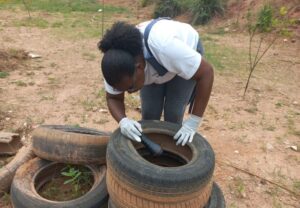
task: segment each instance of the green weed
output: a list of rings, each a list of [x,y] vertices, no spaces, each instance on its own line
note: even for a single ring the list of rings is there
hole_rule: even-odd
[[[10,195],[8,193],[4,192],[4,194],[0,199],[3,203],[2,202],[3,205],[8,206],[11,204],[10,201]]]
[[[26,1],[26,3],[30,11],[34,11],[55,12],[65,13],[78,12],[97,12],[102,6],[99,2],[98,0],[29,0],[31,1]],[[22,0],[8,0],[4,1],[0,1],[0,9],[6,9],[21,8],[25,9],[24,5]],[[104,6],[106,7],[102,8],[105,12],[109,13],[113,12],[120,13],[128,12],[126,11],[128,10],[122,7],[115,7],[110,5],[106,5]]]
[[[0,71],[0,78],[5,78],[9,76],[9,73],[8,72],[4,72]]]
[[[87,52],[84,52],[82,55],[85,60],[92,61],[96,59],[97,58],[95,54]]]
[[[24,81],[20,80],[13,82],[14,83],[18,86],[21,87],[26,87],[27,85]]]
[[[228,70],[232,71],[234,70],[238,70],[242,68],[245,68],[245,63],[244,63],[247,56],[247,54],[245,51],[233,49],[221,44],[218,44],[216,40],[214,38],[212,42],[211,39],[206,37],[211,37],[206,35],[201,39],[203,39],[203,43],[205,51],[204,56],[204,58],[208,60],[214,67],[215,70],[220,71]]]
[[[297,181],[293,182],[293,189],[299,192],[300,192],[300,181]]]
[[[35,18],[31,17],[31,18],[28,17],[20,20],[17,20],[13,21],[13,25],[19,27],[23,26],[24,27],[36,27],[41,28],[43,29],[48,27],[49,26],[49,22],[46,20],[40,17],[33,17]]]
[[[92,111],[94,107],[98,106],[97,105],[95,102],[95,101],[87,99],[83,101],[82,100],[82,105],[86,111]]]

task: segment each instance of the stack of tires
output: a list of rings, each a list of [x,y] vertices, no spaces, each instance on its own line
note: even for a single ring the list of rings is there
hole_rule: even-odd
[[[173,137],[180,127],[177,125],[165,122],[155,121],[141,121],[144,134],[162,146],[164,153],[160,156],[156,157],[151,155],[143,145],[134,143],[127,139],[121,134],[120,130],[116,130],[112,135],[107,150],[107,186],[110,197],[109,204],[109,208],[194,208],[221,208],[225,207],[225,203],[223,195],[217,184],[213,182],[212,178],[215,164],[214,152],[209,144],[200,134],[196,134],[193,142],[183,147],[175,144]]]
[[[18,169],[11,185],[11,198],[14,208],[63,208],[107,208],[225,208],[225,203],[223,195],[217,184],[213,182],[213,175],[215,162],[214,153],[210,145],[200,134],[196,134],[193,142],[185,146],[176,146],[173,136],[179,130],[180,126],[166,122],[154,121],[141,121],[143,132],[154,141],[162,146],[164,153],[159,156],[154,156],[140,143],[133,142],[122,135],[119,128],[112,134],[86,128],[54,125],[42,126],[34,130],[32,140],[32,150],[37,157],[27,162]],[[65,163],[82,165],[91,170],[94,178],[94,183],[89,191],[81,197],[68,201],[52,201],[44,198],[38,194],[38,190],[46,184],[53,177],[58,174]]]
[[[32,148],[34,153],[37,157],[23,164],[17,171],[13,179],[10,192],[12,204],[16,208],[66,208],[72,208],[76,207],[81,208],[107,208],[108,195],[106,185],[106,167],[105,165],[107,144],[111,134],[95,130],[78,127],[54,125],[45,125],[34,130],[32,137]],[[93,176],[93,184],[91,188],[87,193],[80,197],[69,201],[53,201],[44,198],[38,194],[39,189],[42,187],[54,177],[62,173],[60,171],[66,164],[75,164],[83,166],[90,170]]]

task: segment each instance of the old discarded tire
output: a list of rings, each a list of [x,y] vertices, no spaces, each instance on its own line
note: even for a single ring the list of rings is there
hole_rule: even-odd
[[[4,192],[8,192],[12,182],[15,173],[20,166],[34,157],[34,154],[33,154],[31,145],[27,145],[29,146],[24,146],[21,148],[19,150],[13,160],[5,166],[0,169],[0,195]]]
[[[108,201],[108,208],[117,208],[113,202],[112,203],[111,197]]]
[[[86,165],[92,172],[94,177],[94,183],[91,189],[84,195],[76,199],[68,201],[53,201],[46,199],[42,197],[38,194],[39,187],[42,187],[46,182],[50,180],[52,171],[54,172],[56,166],[61,164],[56,162],[52,162],[37,158],[31,160],[20,167],[16,173],[11,188],[11,199],[13,204],[15,208],[75,208],[73,207],[82,208],[96,208],[103,207],[106,205],[108,197],[106,186],[105,178],[106,166]]]
[[[33,141],[33,150],[35,154],[41,158],[49,160],[54,161],[73,164],[104,164],[106,160],[106,151],[108,140],[109,142],[110,133],[79,127],[68,126],[58,125],[44,125],[34,130],[32,135]]]
[[[218,185],[215,183],[213,183],[213,186],[211,195],[208,204],[203,208],[224,208],[226,207],[225,202],[225,200],[222,192]],[[114,203],[111,198],[110,198],[108,202],[108,208],[118,208]],[[199,208],[201,208],[200,206]]]
[[[218,185],[215,182],[213,185],[212,193],[210,197],[209,202],[205,207],[206,208],[225,208],[226,206],[224,197],[222,192]]]
[[[179,130],[180,126],[166,122],[154,121],[143,121],[141,123],[145,134],[163,147],[165,154],[157,158],[153,157],[147,153],[142,144],[133,143],[122,135],[119,129],[114,132],[108,145],[107,152],[107,185],[110,196],[115,205],[119,208],[127,207],[134,208],[161,208],[165,207],[172,208],[186,207],[195,208],[204,207],[207,203],[211,194],[212,184],[212,176],[214,169],[215,160],[213,151],[211,147],[208,143],[200,134],[196,134],[193,142],[183,147],[176,145],[173,139],[173,135]]]

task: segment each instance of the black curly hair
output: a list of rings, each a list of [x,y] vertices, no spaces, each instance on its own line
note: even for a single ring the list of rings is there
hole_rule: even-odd
[[[113,24],[111,29],[106,32],[102,40],[99,40],[98,47],[104,54],[101,65],[103,75],[106,81],[112,86],[120,82],[123,76],[132,76],[134,72],[135,68],[135,57],[143,54],[143,50],[142,35],[138,29],[133,25],[123,22],[117,22]]]

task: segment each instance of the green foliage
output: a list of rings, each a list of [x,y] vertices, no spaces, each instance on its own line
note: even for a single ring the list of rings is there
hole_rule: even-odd
[[[8,72],[4,72],[0,71],[0,78],[5,78],[10,75],[9,74]]]
[[[224,4],[223,0],[193,0],[191,10],[194,16],[192,23],[195,24],[204,24],[208,22],[215,14],[223,14],[224,12]]]
[[[67,166],[67,167],[62,170],[61,174],[66,177],[70,178],[65,181],[64,180],[64,184],[68,184],[70,183],[75,186],[74,187],[75,192],[78,192],[81,186],[80,185],[81,182],[86,183],[92,183],[89,181],[90,175],[91,177],[91,172],[89,171],[81,171],[80,169],[70,165]],[[67,171],[64,171],[65,170]]]
[[[149,5],[158,1],[159,0],[141,0],[140,3],[142,7],[145,7]]]
[[[44,19],[39,17],[40,18],[34,18],[30,17],[32,18],[27,18],[19,20],[14,21],[13,24],[16,26],[21,27],[19,26],[30,27],[36,27],[41,28],[43,29],[48,27],[49,23],[48,21]]]
[[[161,17],[174,17],[180,14],[181,12],[181,8],[179,4],[176,0],[160,0],[156,6],[154,13],[154,18]]]
[[[258,30],[261,32],[267,32],[271,31],[273,24],[273,9],[271,5],[264,5],[262,9],[259,11],[256,25]]]
[[[78,12],[97,12],[102,6],[99,2],[98,0],[25,0],[26,4],[29,8],[30,11],[37,11],[37,10],[49,12],[59,12],[63,13]],[[19,5],[24,7],[23,2],[22,0],[8,0],[4,1],[0,1],[0,8],[13,8]],[[104,7],[104,11],[107,12],[116,12],[120,13],[128,11],[124,8],[107,5],[107,6]]]
[[[274,32],[280,35],[286,36],[290,36],[291,34],[289,27],[294,25],[295,23],[295,19],[289,18],[287,14],[288,14],[288,12],[287,8],[283,6],[278,9],[278,10],[274,8],[270,5],[264,5],[259,11],[257,15],[255,15],[250,11],[249,10],[247,16],[248,24],[248,28],[250,33],[261,32],[259,33]]]

